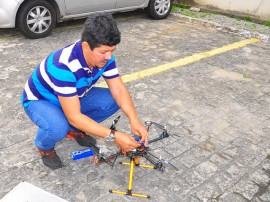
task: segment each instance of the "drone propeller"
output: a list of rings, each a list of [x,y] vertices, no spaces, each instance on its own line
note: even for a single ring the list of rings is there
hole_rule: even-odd
[[[145,121],[145,125],[148,127],[152,126],[153,124],[159,128],[159,129],[163,130],[167,130],[167,127],[157,123],[150,121]]]
[[[169,162],[165,160],[160,158],[159,162],[160,162],[164,165],[165,165],[166,168],[173,169],[177,171],[178,171],[178,168],[174,166],[174,165]]]

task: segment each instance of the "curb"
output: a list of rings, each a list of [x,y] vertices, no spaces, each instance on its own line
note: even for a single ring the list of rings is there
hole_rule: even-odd
[[[269,35],[262,34],[257,32],[253,32],[241,29],[238,29],[234,27],[227,27],[215,22],[200,19],[182,15],[178,13],[171,13],[171,15],[179,17],[179,18],[185,22],[202,25],[202,26],[207,27],[215,28],[215,29],[226,32],[231,33],[236,35],[241,36],[248,38],[257,38],[264,41],[269,41],[270,37]]]

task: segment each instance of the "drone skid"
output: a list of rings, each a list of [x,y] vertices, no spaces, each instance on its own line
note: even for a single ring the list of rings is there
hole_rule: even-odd
[[[148,165],[139,164],[139,156],[134,156],[130,157],[130,163],[128,162],[120,162],[120,164],[125,165],[131,166],[130,167],[129,179],[128,188],[126,192],[117,190],[109,190],[110,193],[125,195],[127,195],[135,197],[146,198],[150,198],[150,196],[145,194],[133,193],[132,192],[132,185],[133,181],[134,167],[136,166],[144,168],[149,168],[154,169],[154,166]]]

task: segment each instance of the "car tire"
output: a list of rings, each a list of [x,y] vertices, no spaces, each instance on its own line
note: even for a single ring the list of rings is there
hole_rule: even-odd
[[[56,24],[56,14],[55,10],[51,4],[46,1],[42,0],[30,0],[32,1],[28,1],[20,8],[17,19],[17,25],[22,34],[29,38],[33,39],[42,38],[47,36],[51,33],[54,28]]]
[[[147,12],[150,17],[155,19],[158,20],[162,19],[167,18],[171,11],[172,7],[172,0],[150,0],[150,1],[147,8],[146,7]]]

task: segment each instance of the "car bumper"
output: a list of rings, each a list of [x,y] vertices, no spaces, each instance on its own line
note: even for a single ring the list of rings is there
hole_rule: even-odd
[[[16,14],[20,5],[20,4],[18,1],[14,0],[0,0],[0,28],[14,28],[15,26],[16,18]]]

